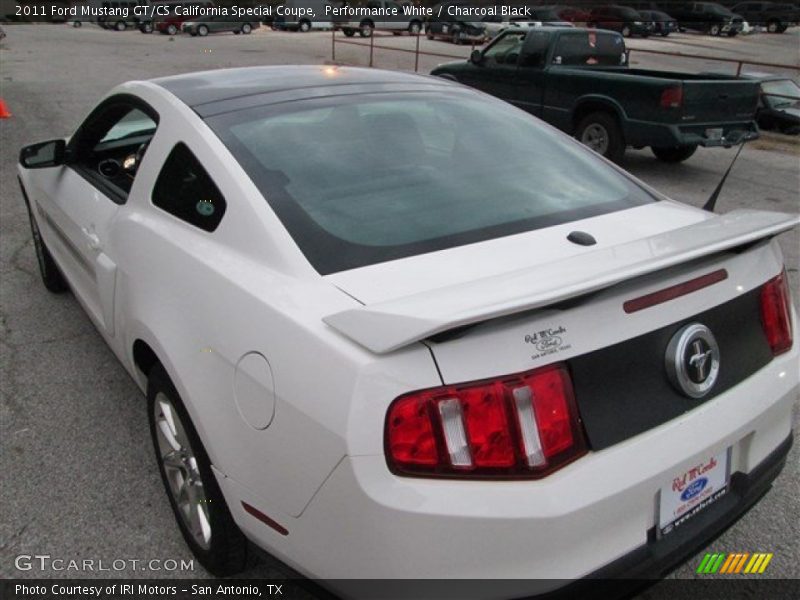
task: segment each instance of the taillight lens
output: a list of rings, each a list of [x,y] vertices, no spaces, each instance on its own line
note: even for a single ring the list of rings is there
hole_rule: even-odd
[[[790,298],[786,271],[769,281],[762,287],[760,296],[762,325],[773,355],[778,355],[787,351],[793,346],[793,336],[790,307]]]
[[[662,92],[660,99],[660,106],[663,108],[678,108],[682,106],[683,100],[683,90],[682,86],[665,88]]]
[[[585,453],[587,448],[576,407],[569,373],[565,365],[561,364],[490,380],[443,387],[408,394],[395,399],[388,412],[385,431],[386,459],[393,472],[405,475],[479,477],[532,478],[545,476]]]

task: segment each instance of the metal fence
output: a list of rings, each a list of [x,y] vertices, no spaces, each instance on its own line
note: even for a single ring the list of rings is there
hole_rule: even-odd
[[[368,62],[369,67],[375,67],[374,55],[376,50],[392,51],[414,55],[414,73],[419,71],[420,56],[427,56],[441,58],[466,59],[464,55],[425,51],[420,49],[420,37],[425,34],[415,34],[415,45],[414,49],[383,45],[379,40],[376,44],[376,38],[392,38],[395,34],[385,31],[373,30],[371,36],[361,41],[337,38],[337,29],[333,28],[331,35],[331,60],[336,62],[336,46],[342,44],[368,48],[369,53]],[[720,62],[735,65],[737,76],[741,75],[744,66],[753,66],[800,73],[800,65],[781,64],[714,56],[700,55],[679,52],[645,49],[629,49],[629,55],[637,54],[646,54],[659,55],[682,59]],[[476,44],[472,44],[472,49],[476,48]]]

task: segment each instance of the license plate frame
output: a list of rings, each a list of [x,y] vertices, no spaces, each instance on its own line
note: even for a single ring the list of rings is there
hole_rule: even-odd
[[[718,453],[710,455],[696,464],[676,472],[671,481],[663,484],[659,491],[658,510],[656,516],[659,536],[667,535],[691,519],[729,491],[730,479],[731,447]]]

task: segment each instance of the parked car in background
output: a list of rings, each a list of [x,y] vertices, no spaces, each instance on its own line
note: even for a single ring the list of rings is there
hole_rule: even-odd
[[[795,24],[797,16],[796,11],[792,9],[791,5],[783,4],[778,4],[771,2],[744,2],[734,6],[732,9],[735,13],[739,14],[752,26],[758,26],[765,27],[769,33],[784,33],[790,25]]]
[[[720,4],[707,2],[677,2],[669,4],[669,13],[678,21],[680,29],[700,31],[713,36],[726,35],[732,38],[742,31],[744,24],[743,17],[734,13]]]
[[[183,23],[191,19],[190,10],[183,10],[194,7],[210,8],[216,6],[211,0],[200,1],[176,2],[171,5],[168,15],[161,17],[157,17],[154,21],[155,30],[162,34],[171,35],[175,35],[181,31]]]
[[[645,9],[637,11],[645,21],[652,23],[651,34],[667,37],[671,33],[678,31],[678,21],[671,16],[664,12],[656,10]]]
[[[441,39],[449,41],[455,44],[472,43],[484,43],[489,36],[486,29],[486,24],[479,21],[470,21],[458,16],[453,16],[448,14],[446,7],[453,3],[445,3],[433,7],[433,16],[428,19],[425,26],[426,37],[430,40]]]
[[[781,75],[756,73],[747,73],[744,77],[759,81],[761,94],[756,115],[756,119],[761,129],[796,135],[800,134],[800,86],[792,79]]]
[[[346,36],[351,37],[357,32],[362,37],[371,37],[375,29],[387,31],[397,34],[407,32],[413,35],[421,34],[423,27],[423,20],[417,15],[405,15],[401,4],[393,0],[368,0],[363,3],[353,3],[347,5],[356,7],[361,6],[377,11],[385,11],[377,14],[384,14],[389,8],[396,11],[394,15],[378,16],[369,15],[355,18],[347,16],[334,16],[333,22],[335,27],[341,29]]]
[[[576,24],[584,24],[588,22],[590,17],[590,7],[562,5],[548,5],[540,8],[548,8],[554,10],[560,20]]]
[[[653,29],[653,24],[645,20],[640,13],[631,8],[617,5],[605,5],[592,8],[590,12],[588,26],[593,27],[620,32],[624,38],[633,36],[648,37]]]
[[[540,7],[532,6],[530,10],[532,18],[540,22],[545,26],[560,26],[565,27],[574,26],[572,22],[562,18],[558,10],[552,6],[544,6]]]
[[[191,20],[185,21],[181,27],[182,32],[187,33],[192,36],[197,36],[204,37],[211,33],[219,33],[250,34],[252,30],[260,27],[260,22],[258,19],[248,20],[240,20],[231,16],[217,15],[202,17],[191,17]]]
[[[281,5],[287,10],[282,14],[273,14],[270,24],[273,29],[292,31],[307,32],[313,29],[328,29],[332,27],[332,21],[325,19],[327,6],[341,5],[341,2],[328,2],[328,0],[278,0],[277,4]],[[304,11],[297,9],[307,9],[313,12],[314,18]]]
[[[96,21],[99,26],[105,29],[111,29],[117,31],[124,31],[129,28],[139,27],[140,19],[139,15],[134,15],[133,11],[136,6],[142,5],[146,6],[151,5],[150,0],[90,0],[90,6],[98,8],[119,10],[128,8],[128,16],[124,17],[112,15],[102,15],[97,17]]]
[[[469,60],[439,65],[431,74],[472,86],[516,105],[568,133],[599,153],[616,162],[621,161],[626,147],[650,147],[657,158],[666,162],[679,162],[690,158],[699,146],[712,147],[730,145],[732,139],[755,139],[759,134],[754,118],[758,94],[757,82],[721,75],[705,75],[627,68],[627,55],[622,35],[612,31],[542,27],[523,31],[506,30],[483,50],[475,50]]]

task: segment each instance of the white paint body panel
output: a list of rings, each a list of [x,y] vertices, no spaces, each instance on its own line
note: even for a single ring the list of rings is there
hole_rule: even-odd
[[[147,379],[132,359],[134,342],[145,342],[163,364],[183,400],[208,453],[233,516],[248,538],[306,574],[320,578],[373,577],[576,577],[589,573],[642,544],[655,516],[653,498],[666,476],[703,455],[733,446],[733,468],[747,473],[790,434],[790,408],[798,393],[798,344],[736,387],[674,420],[599,452],[593,452],[539,482],[432,481],[391,475],[384,458],[383,433],[387,408],[396,397],[410,391],[538,367],[523,339],[529,329],[563,322],[574,354],[581,354],[676,321],[753,289],[779,273],[783,262],[775,240],[762,242],[742,253],[707,256],[698,240],[686,240],[683,249],[696,248],[692,263],[651,263],[662,254],[657,247],[644,252],[648,240],[665,232],[723,221],[692,208],[668,201],[592,219],[593,233],[602,240],[601,256],[610,257],[619,248],[639,248],[650,269],[618,272],[604,283],[620,283],[569,309],[515,313],[532,306],[521,300],[522,286],[504,309],[500,297],[482,295],[480,284],[519,271],[545,273],[547,291],[590,275],[584,270],[562,273],[549,266],[561,261],[574,266],[593,251],[562,243],[572,224],[322,277],[312,269],[268,204],[222,143],[193,111],[157,84],[136,81],[113,90],[138,96],[160,114],[159,126],[142,163],[127,204],[110,206],[80,189],[80,182],[59,185],[59,176],[71,181],[70,169],[18,170],[44,237],[93,322],[143,390]],[[437,288],[469,290],[464,311],[496,304],[479,315],[516,314],[475,328],[462,338],[438,344],[407,343],[395,351],[377,355],[325,324],[324,317],[430,293],[434,330],[447,315]],[[226,215],[213,235],[195,228],[154,207],[148,195],[168,153],[181,140],[198,157],[227,200]],[[247,394],[251,402],[261,391],[273,414],[266,428],[255,428],[242,417],[234,396],[236,364],[248,353],[258,353],[269,363],[270,377],[249,377]],[[723,266],[731,274],[727,280],[686,297],[622,318],[621,302]],[[91,288],[39,209],[61,220],[58,210],[72,201],[61,226],[69,242],[81,246],[80,223],[94,224],[103,252],[85,255],[108,273],[97,288]],[[242,500],[256,507],[290,531],[284,537],[243,511]],[[416,299],[404,308],[406,317],[425,304]],[[670,271],[651,272],[669,264]]]

